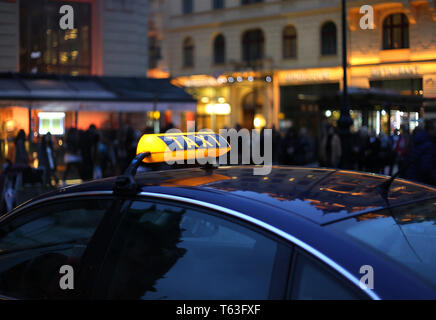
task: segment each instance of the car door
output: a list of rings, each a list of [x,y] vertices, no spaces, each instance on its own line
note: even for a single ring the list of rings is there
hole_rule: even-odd
[[[86,298],[88,294],[85,293],[79,280],[79,276],[85,267],[85,257],[89,256],[88,247],[95,239],[97,231],[108,214],[113,208],[113,198],[106,196],[87,196],[48,200],[22,209],[2,220],[0,224],[0,294],[1,298],[22,299],[61,299]],[[61,278],[68,273],[72,278],[72,284],[64,278],[64,285],[61,286]]]
[[[278,238],[254,226],[221,213],[203,208],[176,202],[141,199],[129,200],[120,223],[109,247],[99,279],[95,297],[106,299],[128,299],[161,300],[186,299],[190,300],[243,299],[261,300],[266,299],[284,299],[286,295],[286,288],[290,265],[291,247]]]

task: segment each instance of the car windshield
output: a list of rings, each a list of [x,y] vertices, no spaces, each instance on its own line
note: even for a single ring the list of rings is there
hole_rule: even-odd
[[[390,209],[386,209],[352,218],[333,224],[327,227],[333,229],[340,230],[353,239],[375,250],[405,267],[436,287],[436,274],[435,270],[436,260],[436,248],[434,244],[436,243],[436,198],[417,203],[413,203]]]

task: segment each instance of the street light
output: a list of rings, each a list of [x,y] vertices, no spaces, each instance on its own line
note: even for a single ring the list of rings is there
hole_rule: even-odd
[[[353,123],[350,113],[348,92],[348,88],[347,69],[348,65],[347,52],[347,33],[346,0],[342,0],[342,56],[343,78],[342,104],[341,113],[338,123],[339,131],[341,139],[342,151],[341,168],[351,168],[351,136],[350,127]]]

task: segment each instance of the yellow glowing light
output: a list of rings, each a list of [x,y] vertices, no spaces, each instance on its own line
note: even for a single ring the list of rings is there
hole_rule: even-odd
[[[380,58],[378,56],[374,56],[370,57],[367,56],[363,57],[354,57],[350,59],[351,61],[351,65],[360,65],[375,64],[380,62]]]
[[[207,103],[211,100],[207,97],[202,97],[201,100],[202,103]]]
[[[67,52],[61,52],[60,55],[60,62],[62,63],[66,63],[68,60],[68,56]]]
[[[231,108],[229,104],[225,103],[221,103],[217,104],[210,104],[206,105],[206,113],[212,115],[212,114],[221,115],[229,115],[231,112]]]
[[[226,139],[214,133],[198,132],[200,133],[183,133],[161,134],[153,134],[143,135],[138,144],[137,149],[137,154],[144,153],[150,153],[150,156],[145,158],[143,161],[147,163],[153,163],[169,161],[173,161],[204,158],[211,157],[215,158],[223,155],[230,151],[231,148]]]
[[[71,29],[73,30],[69,30],[65,33],[64,38],[64,40],[76,39],[77,38],[77,34],[78,30],[76,29]]]
[[[156,120],[159,120],[161,115],[160,116],[160,112],[159,111],[155,111],[153,114],[153,118]]]
[[[258,129],[265,127],[266,123],[266,121],[263,115],[256,115],[253,123],[255,128]]]
[[[8,120],[6,123],[6,130],[9,132],[13,131],[15,128],[15,121],[13,120]]]
[[[168,72],[158,69],[149,69],[147,72],[147,77],[152,78],[161,79],[165,78],[169,78],[170,76]]]
[[[219,96],[218,101],[220,104],[224,104],[225,102],[225,98],[221,97],[220,98]]]

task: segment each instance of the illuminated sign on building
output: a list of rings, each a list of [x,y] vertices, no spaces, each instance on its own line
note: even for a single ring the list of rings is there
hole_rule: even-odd
[[[403,76],[418,75],[419,73],[419,69],[417,65],[406,65],[404,66],[396,66],[382,67],[372,68],[370,72],[370,76],[373,78],[385,78]]]
[[[226,78],[222,76],[215,78],[210,76],[204,75],[198,75],[194,76],[180,77],[179,78],[172,80],[173,84],[178,85],[180,85],[186,87],[211,87],[218,86],[226,82]]]
[[[327,69],[317,69],[307,70],[287,71],[279,72],[279,79],[281,83],[304,82],[316,82],[335,81],[339,80],[342,76],[342,70],[339,68],[331,68]]]

